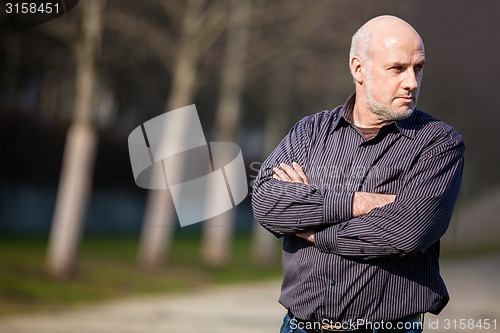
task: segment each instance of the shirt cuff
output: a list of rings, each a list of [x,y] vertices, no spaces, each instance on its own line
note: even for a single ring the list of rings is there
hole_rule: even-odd
[[[320,229],[315,231],[314,238],[315,245],[317,249],[324,253],[338,253],[337,235],[338,233],[339,225],[332,225],[324,229]]]
[[[324,195],[324,220],[326,224],[336,224],[352,219],[352,204],[354,192],[339,192],[337,191],[333,192],[327,191]]]

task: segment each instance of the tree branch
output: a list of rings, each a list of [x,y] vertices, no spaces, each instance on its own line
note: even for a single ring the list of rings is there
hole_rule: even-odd
[[[140,40],[141,44],[146,44],[167,68],[168,70],[172,70],[172,65],[170,61],[168,61],[173,55],[176,45],[164,27],[157,25],[153,21],[144,19],[140,16],[133,15],[120,11],[110,11],[108,15],[108,27],[112,30],[114,30],[126,37],[135,40]]]

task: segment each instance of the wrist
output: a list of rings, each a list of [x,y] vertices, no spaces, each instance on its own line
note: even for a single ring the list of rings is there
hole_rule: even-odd
[[[353,217],[356,217],[367,214],[375,208],[379,208],[391,203],[395,200],[396,196],[391,194],[383,194],[367,192],[355,192],[353,196],[352,209],[352,213]]]
[[[355,192],[352,199],[352,216],[354,217],[358,217],[362,215],[366,214],[369,212],[368,207],[368,202],[366,196],[369,193],[363,192]]]

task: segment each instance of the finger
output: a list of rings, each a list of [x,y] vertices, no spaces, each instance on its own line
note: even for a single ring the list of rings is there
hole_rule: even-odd
[[[309,184],[308,178],[307,177],[299,164],[293,161],[292,166],[299,176],[301,177],[304,184]]]
[[[306,240],[309,242],[314,244],[315,242],[314,235],[314,231],[304,231],[306,232],[298,233],[295,235]]]
[[[303,231],[305,232],[298,233],[295,235],[301,238],[307,239],[308,237],[309,236],[307,231]]]
[[[292,182],[292,181],[288,175],[282,170],[276,167],[274,167],[273,170],[275,173],[275,175],[279,177],[279,180],[290,182]]]
[[[301,177],[299,175],[292,167],[285,163],[281,163],[280,166],[286,173],[288,175],[292,182],[304,183]]]

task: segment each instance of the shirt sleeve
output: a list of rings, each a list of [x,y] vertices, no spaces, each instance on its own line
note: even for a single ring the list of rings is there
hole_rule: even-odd
[[[317,229],[315,233],[315,245],[322,252],[349,256],[360,257],[366,259],[383,256],[402,255],[424,251],[434,243],[444,234],[448,227],[459,191],[464,161],[463,154],[465,147],[459,136],[453,140],[449,140],[436,146],[425,153],[421,157],[403,177],[403,185],[394,202],[372,210],[368,214],[353,218],[343,223]]]
[[[290,164],[294,162],[299,163],[307,175],[308,164],[307,153],[313,134],[313,121],[310,117],[306,117],[295,125],[261,166],[259,173],[252,185],[252,206],[255,218],[262,226],[278,237],[285,235],[289,235],[327,224],[345,221],[351,218],[353,192],[336,191],[319,186],[308,184],[294,183],[277,180],[273,178],[273,167],[278,167],[280,163]]]

